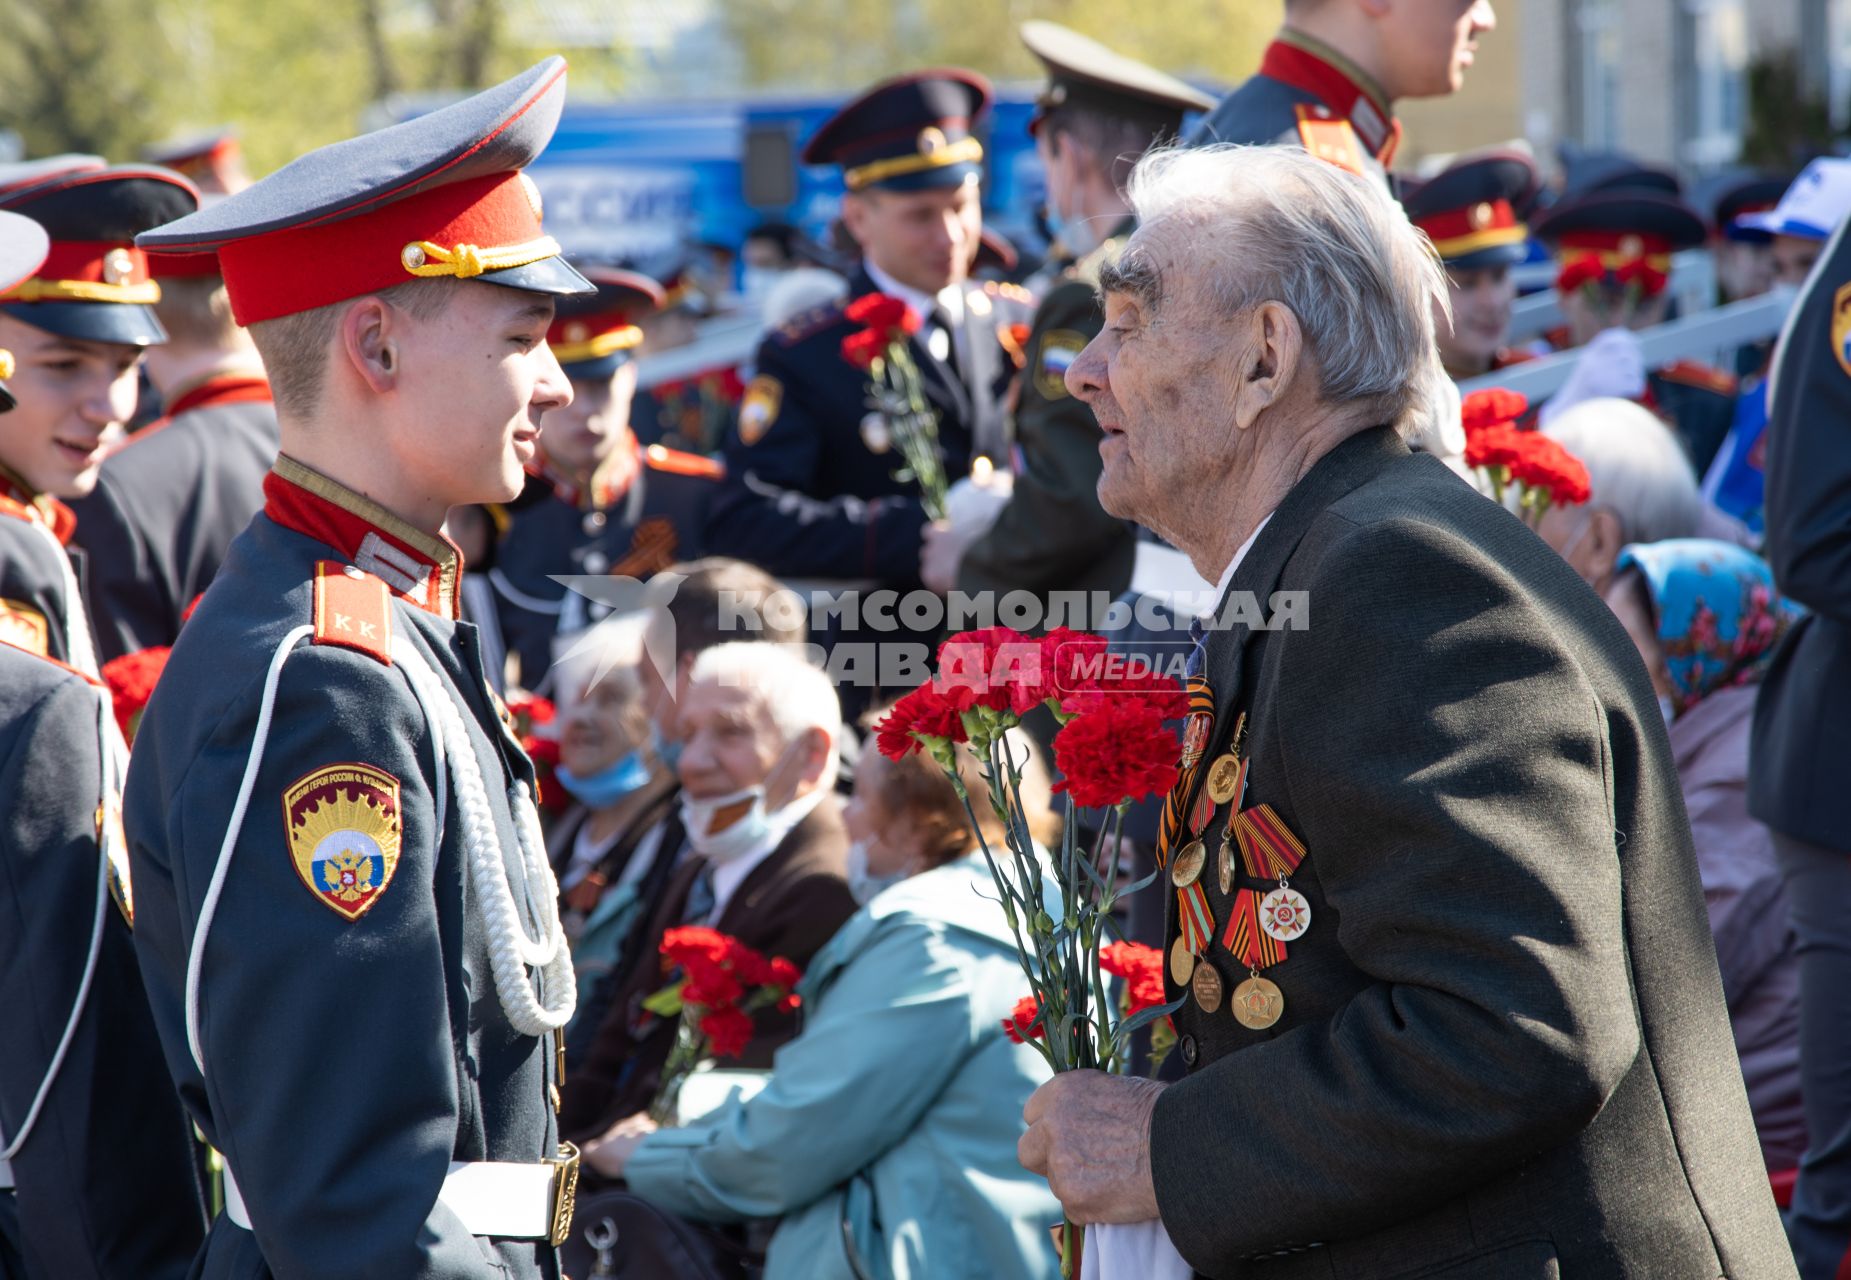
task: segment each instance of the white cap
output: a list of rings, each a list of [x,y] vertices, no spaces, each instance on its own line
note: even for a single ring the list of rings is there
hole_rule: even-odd
[[[1851,213],[1851,159],[1825,158],[1810,162],[1783,195],[1774,210],[1741,215],[1733,224],[1738,228],[1821,241],[1828,239],[1841,221]]]

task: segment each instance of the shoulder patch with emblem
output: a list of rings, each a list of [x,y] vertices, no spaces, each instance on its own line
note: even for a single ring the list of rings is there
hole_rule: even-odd
[[[1833,352],[1842,369],[1847,375],[1851,375],[1851,282],[1837,289],[1834,299],[1830,330]]]
[[[313,643],[339,645],[367,654],[390,666],[391,614],[389,592],[383,580],[337,561],[317,561],[313,611]]]
[[[304,885],[329,908],[347,920],[355,920],[372,908],[389,884],[398,864],[402,840],[399,780],[391,774],[363,763],[339,763],[313,771],[292,784],[282,796],[290,858]]]
[[[1318,109],[1299,104],[1296,108],[1299,136],[1306,150],[1315,157],[1361,176],[1367,176],[1359,141],[1348,119],[1335,119],[1319,114]]]
[[[748,446],[756,444],[768,431],[775,422],[782,405],[783,387],[777,379],[769,375],[761,374],[753,378],[742,397],[738,419],[738,431],[741,442]]]
[[[838,321],[842,320],[847,299],[839,299],[799,311],[770,332],[768,339],[782,346],[787,346],[802,340]]]
[[[49,624],[44,614],[24,602],[0,597],[0,640],[43,658],[49,655]]]
[[[1033,366],[1036,388],[1047,400],[1058,400],[1069,395],[1065,382],[1065,373],[1089,341],[1082,333],[1064,329],[1050,331],[1042,335],[1037,348]]]

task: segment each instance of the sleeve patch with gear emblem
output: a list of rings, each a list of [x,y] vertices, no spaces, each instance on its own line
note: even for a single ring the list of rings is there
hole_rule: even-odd
[[[0,598],[0,640],[40,657],[47,657],[49,653],[50,626],[44,614],[22,601]]]
[[[1048,400],[1057,400],[1068,396],[1065,380],[1066,371],[1089,342],[1083,334],[1069,330],[1052,330],[1043,335],[1038,345],[1034,363],[1034,373],[1037,390]]]
[[[742,398],[738,420],[738,431],[741,442],[748,446],[756,444],[768,431],[775,422],[781,407],[783,394],[782,385],[776,378],[762,374],[755,377],[748,386]]]
[[[1851,376],[1851,283],[1837,289],[1834,299],[1830,329],[1830,337],[1833,353],[1841,367],[1847,374]]]
[[[399,862],[402,836],[399,779],[384,771],[361,763],[339,763],[311,772],[290,786],[282,797],[291,862],[305,885],[325,905],[350,922],[371,910],[390,882]]]

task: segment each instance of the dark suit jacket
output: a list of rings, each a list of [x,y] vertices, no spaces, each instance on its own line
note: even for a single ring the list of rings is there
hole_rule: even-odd
[[[1851,315],[1840,293],[1851,279],[1851,239],[1841,227],[1814,271],[1777,357],[1766,437],[1766,554],[1781,593],[1812,610],[1786,636],[1761,687],[1751,748],[1750,807],[1753,816],[1791,838],[1851,853],[1851,789],[1844,785],[1845,762],[1851,759],[1851,447],[1845,424],[1851,417]]]
[[[583,1067],[567,1078],[560,1119],[562,1134],[577,1142],[596,1136],[616,1120],[648,1108],[676,1034],[676,1022],[640,1012],[640,1000],[667,985],[658,951],[663,932],[683,922],[688,893],[703,860],[691,856],[678,868],[644,934],[646,942],[633,971],[618,990]],[[713,926],[768,956],[784,956],[802,968],[857,908],[845,879],[848,838],[837,799],[830,795],[786,836],[773,853],[747,874]],[[735,1066],[769,1067],[775,1049],[796,1034],[797,1016],[768,1010],[755,1015],[756,1034]]]
[[[1528,528],[1378,427],[1334,449],[1288,494],[1232,579],[1231,592],[1308,591],[1307,629],[1210,634],[1206,665],[1219,707],[1209,762],[1226,749],[1237,709],[1248,711],[1249,807],[1268,802],[1309,850],[1291,883],[1310,899],[1312,926],[1266,974],[1283,990],[1284,1018],[1265,1032],[1187,1002],[1175,1019],[1187,1075],[1161,1095],[1150,1148],[1162,1220],[1178,1249],[1204,1274],[1241,1280],[1387,1280],[1391,1277],[1792,1277],[1794,1270],[1767,1184],[1733,1047],[1679,784],[1651,685],[1626,635],[1601,602]],[[1248,975],[1221,942],[1229,907],[1212,870],[1204,877],[1217,926],[1209,954],[1229,992]]]

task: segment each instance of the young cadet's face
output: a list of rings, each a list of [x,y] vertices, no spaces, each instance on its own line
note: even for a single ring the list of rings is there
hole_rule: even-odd
[[[422,491],[451,505],[509,501],[520,492],[524,467],[538,449],[543,413],[570,405],[573,390],[544,339],[554,311],[551,297],[474,281],[464,281],[441,312],[422,320],[400,312],[398,389],[408,410],[400,463],[418,473]]]
[[[569,406],[554,411],[547,419],[541,445],[548,459],[556,466],[570,473],[591,473],[626,440],[637,377],[635,361],[627,361],[604,380],[571,379],[573,397]]]
[[[1368,0],[1364,6],[1378,14],[1385,91],[1394,99],[1442,96],[1457,92],[1474,60],[1478,36],[1496,26],[1491,0]]]
[[[851,235],[877,267],[909,287],[931,295],[967,279],[981,239],[982,213],[978,180],[974,177],[955,189],[908,192],[874,191],[849,197],[843,203],[843,215]]]
[[[1436,337],[1442,356],[1464,365],[1488,363],[1503,344],[1509,329],[1516,289],[1507,266],[1499,266],[1448,270],[1448,279],[1452,313],[1450,326],[1441,319],[1436,325]]]
[[[134,415],[138,397],[137,371],[142,353],[139,347],[61,337],[0,313],[0,348],[13,354],[17,370],[7,382],[19,405],[0,419],[0,461],[36,491],[63,498],[82,497],[93,491],[106,448],[121,436],[124,424]]]

